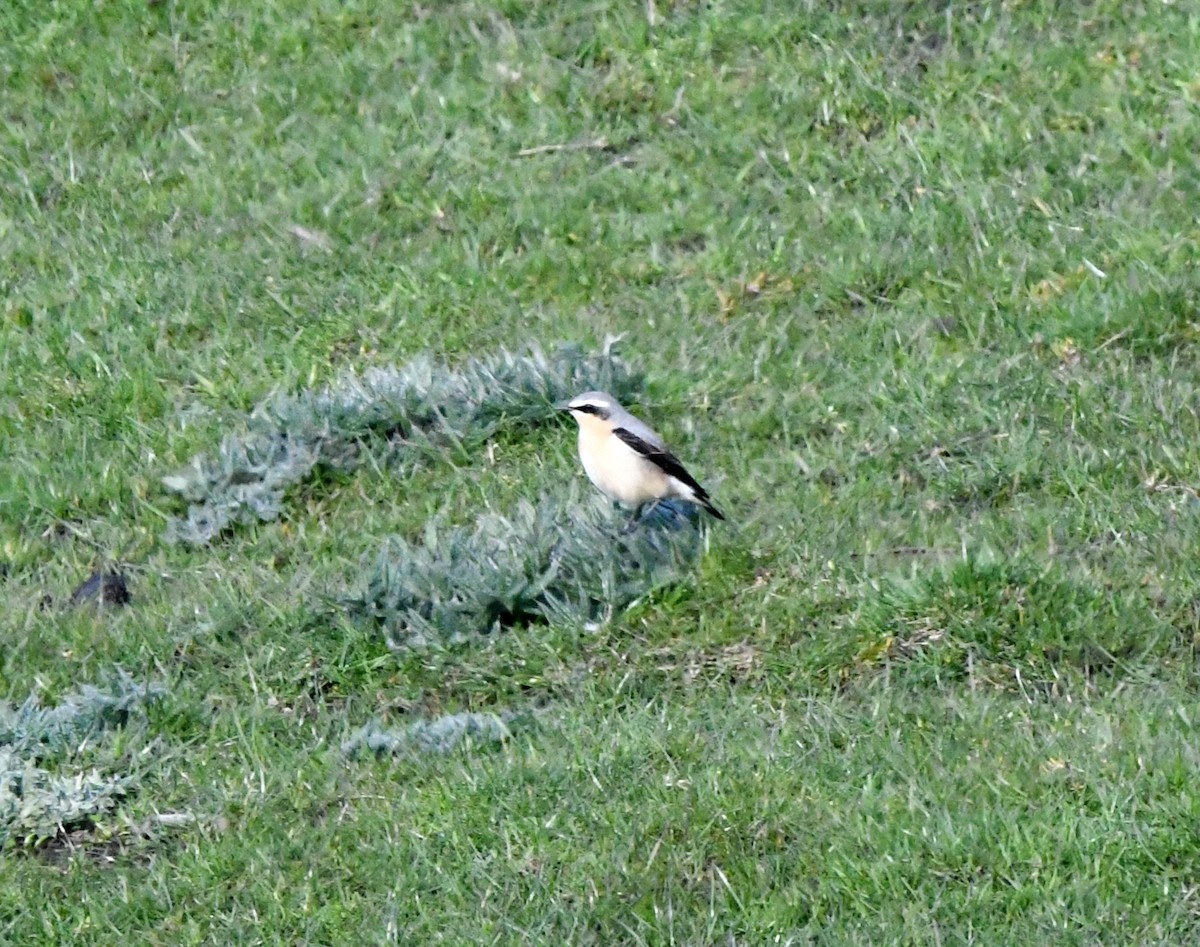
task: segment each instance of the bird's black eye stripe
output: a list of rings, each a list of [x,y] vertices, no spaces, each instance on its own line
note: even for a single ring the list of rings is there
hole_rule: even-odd
[[[592,414],[602,419],[608,417],[609,412],[603,408],[593,404],[585,403],[573,407],[572,410],[588,414]]]

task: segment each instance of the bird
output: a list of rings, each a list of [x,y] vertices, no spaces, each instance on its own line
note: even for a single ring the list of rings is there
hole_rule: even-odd
[[[611,394],[589,390],[560,406],[573,416],[579,427],[578,450],[582,465],[591,482],[610,499],[635,509],[628,529],[635,527],[643,507],[647,515],[660,501],[676,498],[701,506],[717,519],[724,520],[725,516],[713,503],[708,493],[686,469],[656,432],[621,406]]]

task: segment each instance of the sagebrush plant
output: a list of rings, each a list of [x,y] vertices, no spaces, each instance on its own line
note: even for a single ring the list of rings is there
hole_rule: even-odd
[[[622,395],[634,390],[639,379],[614,352],[611,338],[599,354],[587,355],[577,346],[561,344],[548,353],[535,343],[519,354],[503,349],[490,356],[474,356],[455,368],[429,355],[415,357],[402,366],[346,372],[326,387],[273,396],[246,418],[246,432],[227,436],[213,455],[197,455],[186,469],[165,477],[163,483],[189,503],[186,517],[171,520],[167,535],[190,544],[208,544],[235,524],[273,520],[282,513],[285,491],[309,477],[321,465],[345,469],[358,464],[370,438],[382,440],[396,465],[414,464],[431,452],[443,454],[477,447],[506,425],[532,425],[553,416],[557,403],[583,390],[601,388]]]
[[[445,715],[434,719],[417,721],[400,728],[385,728],[377,721],[366,724],[345,740],[341,747],[343,753],[350,757],[365,752],[396,755],[415,751],[445,753],[453,749],[465,740],[481,743],[502,743],[511,736],[514,721],[528,721],[528,716],[519,716],[510,712],[494,713],[463,713]]]
[[[137,785],[137,776],[127,772],[108,773],[86,764],[97,756],[97,746],[108,741],[114,729],[126,727],[135,717],[143,724],[145,707],[165,694],[162,685],[138,683],[126,673],[118,672],[109,688],[87,685],[62,697],[56,705],[44,706],[36,695],[30,695],[20,706],[0,702],[0,850],[14,843],[34,845],[106,812]]]
[[[703,522],[686,504],[663,504],[631,525],[606,502],[590,494],[586,502],[574,495],[544,495],[537,503],[521,500],[509,514],[487,513],[471,527],[453,527],[430,521],[418,543],[392,537],[384,545],[361,587],[344,599],[352,616],[380,625],[391,648],[460,643],[507,627],[554,623],[582,625],[607,618],[666,581],[679,578],[688,565],[694,565],[702,548]]]

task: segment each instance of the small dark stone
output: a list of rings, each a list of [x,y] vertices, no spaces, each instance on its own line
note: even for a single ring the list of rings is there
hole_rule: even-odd
[[[119,573],[96,571],[73,592],[70,599],[71,606],[92,602],[121,606],[129,604],[131,597],[125,576]]]

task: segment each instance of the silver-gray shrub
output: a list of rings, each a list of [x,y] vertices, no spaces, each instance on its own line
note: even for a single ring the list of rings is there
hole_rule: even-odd
[[[36,844],[108,810],[137,783],[131,773],[108,773],[84,765],[96,747],[110,738],[111,731],[124,726],[164,692],[159,686],[140,684],[121,672],[108,690],[88,685],[63,697],[55,706],[45,706],[33,695],[17,706],[0,701],[0,852],[12,843]]]
[[[461,712],[442,716],[431,720],[420,720],[399,728],[384,728],[374,721],[354,732],[342,745],[342,752],[352,756],[367,751],[380,755],[400,755],[411,752],[447,753],[465,740],[481,743],[502,743],[510,737],[509,721],[513,715],[506,714]]]
[[[207,544],[237,524],[274,519],[282,513],[286,490],[310,477],[320,465],[346,470],[359,462],[367,445],[383,443],[391,461],[403,465],[429,455],[450,453],[481,443],[509,425],[533,425],[552,417],[556,403],[587,389],[603,388],[620,397],[634,391],[639,380],[612,351],[610,342],[601,353],[592,356],[573,346],[560,346],[549,354],[534,344],[520,354],[504,350],[488,356],[468,359],[456,367],[423,355],[401,366],[346,373],[327,387],[272,396],[247,418],[244,432],[227,435],[215,453],[196,456],[186,469],[163,478],[165,486],[188,502],[187,514],[170,522],[168,536],[189,544]]]
[[[545,623],[584,624],[603,620],[655,588],[678,578],[697,558],[703,537],[697,516],[685,504],[667,505],[626,533],[626,519],[598,497],[543,496],[537,504],[521,500],[510,515],[492,513],[482,516],[473,527],[449,527],[431,520],[420,543],[393,538],[386,541],[361,586],[343,600],[353,618],[379,625],[393,648],[455,644],[506,627]]]

